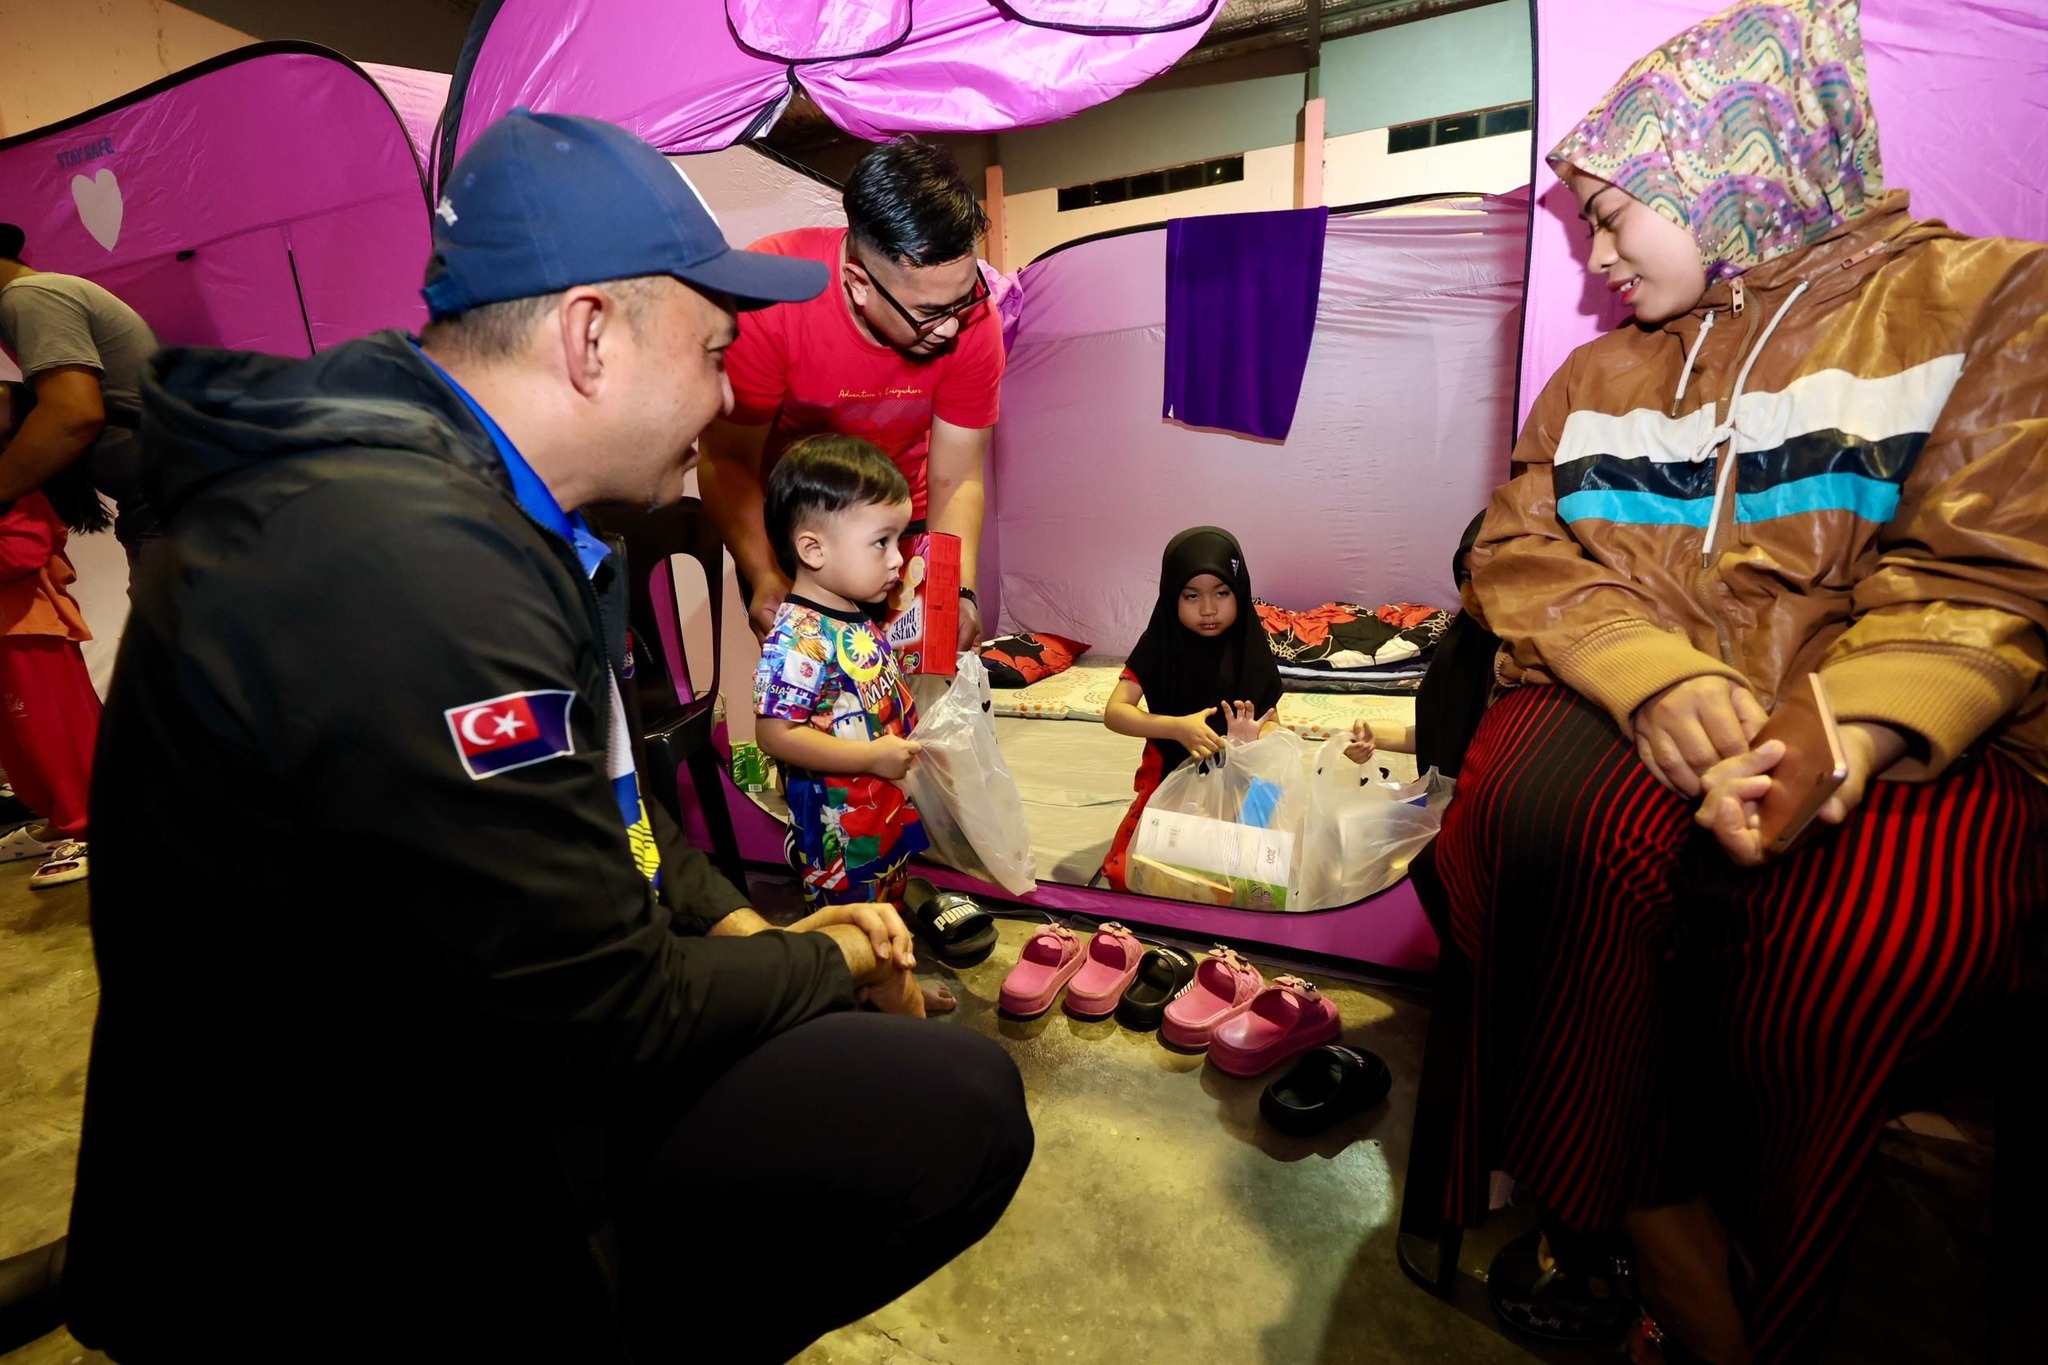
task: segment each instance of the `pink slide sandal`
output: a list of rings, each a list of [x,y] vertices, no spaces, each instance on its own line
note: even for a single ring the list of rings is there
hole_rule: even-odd
[[[1336,1040],[1341,1034],[1342,1024],[1338,1008],[1309,982],[1286,974],[1258,993],[1247,1008],[1215,1029],[1208,1053],[1215,1067],[1233,1076],[1250,1077],[1266,1072],[1311,1048]]]
[[[1036,932],[1026,944],[1017,963],[1005,977],[999,994],[999,1007],[1005,1013],[1021,1018],[1033,1018],[1048,1011],[1061,990],[1082,967],[1086,958],[1081,940],[1073,932],[1058,924],[1049,924]]]
[[[1159,1031],[1162,1041],[1174,1047],[1194,1051],[1208,1046],[1217,1027],[1245,1010],[1266,983],[1257,967],[1241,958],[1234,950],[1220,945],[1212,949],[1198,966],[1192,988],[1168,1005]]]
[[[1112,1014],[1136,975],[1144,950],[1134,934],[1122,925],[1109,921],[1100,927],[1088,944],[1085,963],[1069,984],[1064,1006],[1067,1013],[1077,1018],[1094,1020]]]

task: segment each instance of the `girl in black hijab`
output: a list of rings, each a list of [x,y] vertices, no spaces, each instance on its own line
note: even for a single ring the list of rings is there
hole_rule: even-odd
[[[1148,626],[1129,656],[1124,673],[1106,708],[1104,724],[1114,732],[1148,740],[1134,784],[1137,797],[1120,827],[1103,870],[1116,890],[1125,890],[1125,853],[1147,801],[1164,777],[1189,758],[1205,759],[1222,749],[1225,736],[1248,742],[1273,727],[1283,688],[1279,672],[1254,611],[1248,569],[1236,538],[1221,528],[1206,526],[1182,531],[1169,542],[1163,558],[1159,592]],[[1142,697],[1150,710],[1137,708]]]

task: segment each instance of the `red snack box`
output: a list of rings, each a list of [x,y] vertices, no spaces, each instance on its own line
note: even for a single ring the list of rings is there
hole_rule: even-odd
[[[954,675],[957,671],[961,542],[957,536],[945,533],[919,532],[904,536],[900,546],[904,559],[901,581],[888,599],[889,612],[885,621],[885,636],[904,674]]]

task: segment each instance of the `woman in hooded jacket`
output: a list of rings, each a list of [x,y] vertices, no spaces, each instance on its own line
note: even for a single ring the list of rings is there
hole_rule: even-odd
[[[1634,310],[1634,322],[1575,350],[1537,399],[1470,558],[1475,613],[1501,640],[1498,695],[1472,741],[1436,853],[1450,904],[1443,938],[1475,971],[1474,1037],[1447,1212],[1471,1222],[1486,1212],[1490,1172],[1504,1172],[1543,1209],[1544,1237],[1502,1253],[1495,1302],[1512,1322],[1591,1331],[1633,1296],[1610,1256],[1630,1251],[1645,1312],[1634,1324],[1639,1358],[1656,1358],[1667,1338],[1712,1361],[1808,1359],[1819,1347],[1893,1077],[1902,1063],[1937,1048],[2015,980],[2022,928],[2048,888],[2048,246],[1966,236],[1910,213],[1905,192],[1885,188],[1854,0],[1738,3],[1646,56],[1548,158],[1577,197],[1591,242],[1590,268]],[[1784,745],[1755,739],[1770,713],[1817,671],[1838,719],[1849,773],[1803,844],[1767,858],[1755,814]]]

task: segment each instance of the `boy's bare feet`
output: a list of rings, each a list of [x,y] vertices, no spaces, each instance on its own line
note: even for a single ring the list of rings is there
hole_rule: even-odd
[[[885,981],[865,988],[859,993],[859,999],[882,1012],[923,1018],[952,1011],[957,1008],[957,1000],[948,986],[941,982],[921,982],[912,971],[906,969],[895,973]]]
[[[906,969],[894,972],[878,983],[862,988],[857,994],[857,1000],[882,1012],[922,1018],[926,1013],[922,991],[913,972]]]

